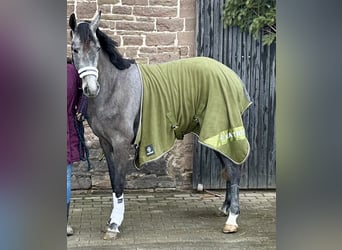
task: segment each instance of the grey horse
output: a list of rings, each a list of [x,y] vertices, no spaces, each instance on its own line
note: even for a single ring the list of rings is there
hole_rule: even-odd
[[[154,67],[136,64],[133,60],[123,58],[117,50],[117,44],[98,28],[101,15],[99,10],[91,20],[77,21],[74,13],[69,18],[72,41],[71,47],[73,60],[82,81],[83,93],[88,97],[88,122],[93,132],[98,138],[103,149],[108,166],[113,196],[113,205],[104,239],[115,239],[119,233],[119,228],[123,221],[124,215],[124,189],[126,172],[134,163],[139,166],[149,161],[149,156],[152,161],[167,151],[170,145],[158,151],[161,146],[159,141],[154,144],[147,142],[143,145],[147,133],[165,135],[161,141],[167,138],[168,142],[183,138],[184,134],[191,132],[199,136],[199,140],[202,144],[214,149],[227,172],[226,195],[224,203],[220,210],[225,213],[228,217],[223,229],[223,233],[232,233],[238,230],[237,218],[240,212],[239,203],[240,164],[245,161],[249,153],[249,144],[245,136],[241,116],[250,104],[249,97],[240,79],[226,66],[212,59],[182,59],[177,62]],[[219,98],[215,94],[195,96],[201,90],[196,90],[196,82],[201,82],[200,88],[212,93],[211,89],[214,83],[206,84],[211,79],[219,79],[219,74],[225,79],[217,87],[225,100],[230,105],[223,105],[209,109],[209,104],[196,105],[204,100],[216,103]],[[220,120],[237,121],[233,128],[222,129],[218,134],[211,135],[211,127],[216,126]],[[184,114],[177,114],[169,116],[168,108],[174,105],[184,113],[194,113],[187,125],[182,126]],[[151,101],[153,97],[160,95],[170,100],[172,105],[165,105],[160,100],[154,101],[152,107],[145,106],[144,100]],[[156,94],[148,89],[147,84],[156,85],[158,89],[167,89]],[[157,85],[161,82],[171,82],[172,77],[174,86],[168,87]],[[156,118],[157,113],[169,118],[171,125],[160,118]],[[168,71],[176,71],[170,78],[164,71],[164,67]],[[170,89],[183,89],[175,94],[169,93]],[[181,75],[190,79],[186,82],[179,80]],[[157,119],[157,125],[152,123],[145,125],[144,121],[149,122]],[[216,118],[218,113],[223,113],[223,118]],[[211,123],[208,130],[204,131],[207,123]],[[157,110],[161,106],[165,106],[165,110]],[[178,96],[182,96],[181,100],[175,101]],[[224,151],[224,147],[228,147],[228,152]],[[207,80],[199,80],[201,76]],[[193,86],[187,83],[194,82]],[[189,108],[185,105],[190,103]],[[157,83],[153,82],[154,77]]]

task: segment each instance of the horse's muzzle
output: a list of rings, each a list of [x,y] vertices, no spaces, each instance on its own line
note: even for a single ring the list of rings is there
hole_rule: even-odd
[[[87,86],[86,84],[83,88],[83,91],[84,95],[91,98],[92,97],[96,97],[98,94],[100,90],[100,86],[98,82],[96,82],[96,86],[95,90],[94,88],[89,88],[88,84]]]

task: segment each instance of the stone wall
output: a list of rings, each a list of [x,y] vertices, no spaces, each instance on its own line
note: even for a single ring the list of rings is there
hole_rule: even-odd
[[[73,11],[79,19],[91,19],[97,9],[102,10],[102,15],[100,25],[101,29],[119,43],[119,51],[126,57],[133,58],[142,63],[151,63],[164,62],[181,58],[194,56],[195,32],[195,0],[94,0],[96,1],[84,0],[79,1],[71,0],[67,0],[67,19]],[[70,38],[68,34],[68,53],[70,53]]]
[[[118,42],[120,51],[124,57],[133,58],[140,63],[159,63],[194,56],[195,50],[195,0],[78,0],[67,0],[67,21],[71,13],[75,12],[78,19],[91,19],[97,9],[102,11],[100,27],[104,32]],[[193,136],[188,134],[182,141],[176,141],[175,145],[171,151],[155,162],[148,164],[140,170],[133,168],[129,169],[126,181],[126,188],[133,189],[190,189],[192,185]],[[86,162],[75,163],[73,169],[72,184],[74,190],[95,189],[110,189],[110,183],[108,171],[105,159],[100,159],[101,149],[97,138],[86,123],[85,131],[86,142],[90,151],[90,160],[93,167],[92,171],[88,173]],[[70,30],[67,26],[68,37],[67,54],[70,57]]]

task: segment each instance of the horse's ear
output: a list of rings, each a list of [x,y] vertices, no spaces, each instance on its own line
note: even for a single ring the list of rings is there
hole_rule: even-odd
[[[75,31],[76,25],[76,17],[74,13],[73,12],[70,16],[69,21],[69,25],[72,31]]]
[[[99,11],[96,13],[95,14],[90,24],[91,29],[95,32],[96,32],[97,28],[98,28],[101,15],[101,11]]]

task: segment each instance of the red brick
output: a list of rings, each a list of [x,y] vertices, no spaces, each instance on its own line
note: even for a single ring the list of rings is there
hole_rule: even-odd
[[[182,57],[184,56],[188,56],[189,54],[189,48],[187,47],[181,47],[180,49],[180,53]]]
[[[155,34],[147,34],[146,37],[146,45],[149,46],[169,45],[173,45],[175,44],[176,34],[172,34],[159,33]]]
[[[180,17],[183,18],[194,18],[195,16],[195,10],[193,9],[181,9],[180,12]]]
[[[196,8],[196,4],[194,0],[180,0],[180,17],[190,18],[194,18],[196,13],[195,14]]]
[[[185,18],[185,31],[195,31],[196,27],[196,18]]]
[[[139,22],[148,22],[155,23],[155,18],[153,17],[136,17],[136,21]]]
[[[152,23],[134,22],[126,22],[122,21],[124,22],[117,22],[116,29],[119,30],[129,30],[146,31],[153,31],[154,29],[154,24]]]
[[[193,45],[195,41],[195,33],[194,31],[191,31],[187,32],[178,32],[177,36],[178,40],[178,44],[181,45]]]
[[[131,46],[133,45],[137,45],[141,46],[143,43],[143,38],[140,36],[124,36],[123,39],[123,46],[127,46],[127,45]]]
[[[126,47],[125,57],[132,58],[136,58],[137,56],[137,54],[139,47]]]
[[[143,5],[148,5],[148,0],[122,0],[122,5],[132,5],[136,6]]]
[[[156,53],[156,50],[158,50],[154,47],[141,47],[140,49],[140,53],[142,54],[146,53],[148,54],[152,53]]]
[[[73,12],[74,14],[75,9],[73,4],[71,5],[72,4],[68,4],[67,7],[67,17],[68,19]]]
[[[189,57],[191,57],[195,56],[195,47],[193,42],[190,46],[189,44]]]
[[[156,24],[157,31],[171,31],[169,32],[182,31],[184,28],[184,19],[172,18],[174,19],[164,18],[158,18]]]
[[[180,48],[176,47],[157,47],[157,53],[177,53],[179,54],[180,52]]]
[[[178,6],[178,0],[162,0],[164,1],[158,0],[150,0],[149,4],[152,5],[167,6]]]
[[[107,14],[111,14],[111,5],[106,4],[108,5],[103,5],[100,7],[101,13],[101,18],[103,18],[103,16]]]
[[[98,0],[99,7],[101,6],[99,5],[106,4],[113,4],[113,5],[118,3],[121,1],[119,0]],[[99,9],[101,9],[100,7]]]
[[[176,17],[177,13],[177,8],[172,8],[154,7],[134,7],[133,12],[134,15],[141,16],[163,17]]]
[[[77,12],[76,16],[80,19],[86,19],[88,20],[92,18],[97,9],[96,2],[78,2],[77,7],[76,13]]]
[[[179,54],[173,53],[162,53],[160,54],[152,54],[149,58],[149,63],[153,64],[154,63],[158,63],[167,62],[179,59]]]
[[[120,20],[120,21],[124,20],[129,21],[133,21],[134,19],[134,17],[129,15],[125,15],[109,14],[105,14],[107,15],[102,15],[102,20]]]
[[[114,21],[106,20],[102,20],[100,23],[100,28],[109,29],[115,29],[115,23]]]
[[[196,6],[196,1],[194,0],[180,0],[180,8],[194,8],[195,10]]]
[[[115,14],[120,14],[131,15],[132,13],[132,7],[122,6],[113,6],[112,13]]]
[[[120,30],[116,30],[116,34],[118,35],[125,36],[135,35],[138,36],[145,33],[146,32],[138,31],[132,31]]]

